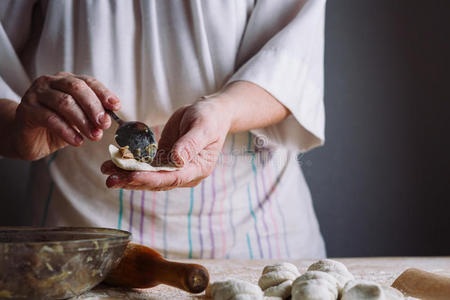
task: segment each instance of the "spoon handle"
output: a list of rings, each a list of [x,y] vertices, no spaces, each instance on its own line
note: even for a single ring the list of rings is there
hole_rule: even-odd
[[[121,125],[125,122],[119,118],[113,111],[106,109],[104,110],[120,125]]]

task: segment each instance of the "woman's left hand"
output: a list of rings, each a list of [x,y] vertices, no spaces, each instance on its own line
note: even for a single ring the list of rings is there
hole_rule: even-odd
[[[120,188],[138,190],[150,190],[155,191],[168,190],[179,187],[192,187],[211,174],[217,161],[227,134],[230,129],[233,112],[228,109],[225,101],[220,101],[219,96],[197,101],[191,105],[180,108],[173,114],[165,126],[162,132],[158,150],[154,162],[158,165],[170,162],[184,168],[170,172],[149,172],[125,171],[115,166],[112,161],[107,161],[102,165],[101,169],[104,174],[110,175],[105,182],[109,188]]]

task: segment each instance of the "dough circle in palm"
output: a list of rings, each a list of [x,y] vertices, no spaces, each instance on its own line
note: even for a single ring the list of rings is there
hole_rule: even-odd
[[[119,149],[113,145],[109,145],[109,150],[112,162],[118,167],[125,170],[132,171],[151,171],[155,172],[160,171],[175,171],[181,169],[177,167],[168,166],[154,167],[149,164],[144,162],[140,162],[132,158],[128,158],[126,159],[122,158]]]

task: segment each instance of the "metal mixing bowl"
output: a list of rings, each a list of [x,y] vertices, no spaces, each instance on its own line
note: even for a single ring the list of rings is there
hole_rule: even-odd
[[[125,231],[103,228],[74,228],[70,227],[50,228],[15,227],[0,227],[0,299],[64,299],[78,295],[92,288],[102,281],[110,270],[118,264],[130,239],[130,233]]]

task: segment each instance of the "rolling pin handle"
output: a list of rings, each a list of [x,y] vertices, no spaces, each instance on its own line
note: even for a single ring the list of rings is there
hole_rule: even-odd
[[[130,243],[127,248],[119,264],[110,272],[105,280],[105,283],[116,286],[131,288],[148,288],[153,287],[159,284],[165,284],[171,286],[176,287],[191,293],[199,293],[205,290],[209,282],[209,274],[206,268],[200,265],[168,261],[161,256],[158,252],[150,248],[144,246]]]

